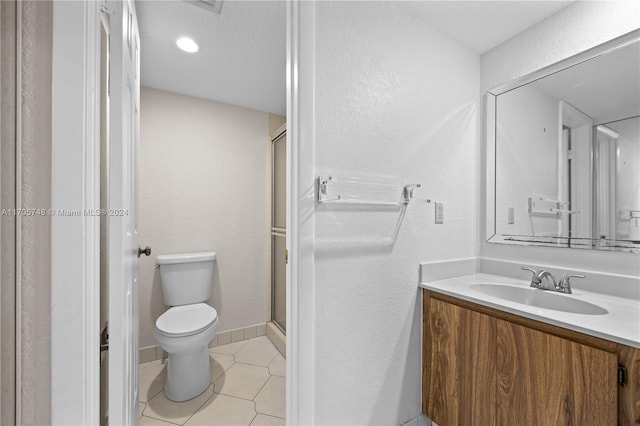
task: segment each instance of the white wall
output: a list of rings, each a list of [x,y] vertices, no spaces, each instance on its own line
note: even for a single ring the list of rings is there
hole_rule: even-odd
[[[319,205],[315,215],[315,424],[399,424],[420,414],[421,380],[421,305],[417,287],[419,262],[477,255],[477,126],[479,79],[479,57],[412,17],[392,2],[318,2],[316,6],[315,83],[315,165],[317,173],[353,176],[394,176],[407,183],[420,183],[424,186],[415,195],[434,199],[445,204],[445,224],[435,226],[433,204],[412,203],[409,207],[394,245],[383,241],[392,234],[399,212],[362,207],[344,209]]]
[[[623,1],[617,2],[593,1],[595,2],[576,2],[548,19],[530,28],[497,47],[485,53],[481,58],[481,94],[485,91],[583,51],[640,27],[640,3]],[[612,253],[597,251],[536,247],[526,247],[484,243],[485,235],[485,188],[481,191],[480,224],[481,245],[480,256],[500,258],[525,263],[547,264],[563,266],[567,268],[599,270],[605,272],[640,275],[640,260],[636,254]],[[484,151],[480,159],[481,168],[480,181],[484,183]],[[483,141],[483,152],[486,147]]]
[[[140,347],[157,345],[153,335],[155,319],[167,309],[163,302],[159,271],[155,269],[156,254],[213,250],[217,255],[213,294],[209,302],[218,312],[220,324],[218,332],[267,322],[267,305],[269,244],[268,239],[268,211],[269,201],[268,182],[269,140],[266,113],[143,87],[141,93],[139,185],[140,244],[152,246],[152,256],[140,260]]]

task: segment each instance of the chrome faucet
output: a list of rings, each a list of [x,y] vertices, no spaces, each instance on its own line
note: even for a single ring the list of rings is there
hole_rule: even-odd
[[[580,274],[577,274],[573,275],[569,275],[567,276],[563,275],[559,283],[556,287],[556,291],[561,292],[567,294],[572,294],[572,292],[570,284],[570,278],[585,278],[585,276]]]
[[[556,288],[557,286],[556,281],[553,275],[549,271],[544,270],[537,271],[531,268],[523,267],[520,269],[529,271],[533,273],[531,280],[530,287],[544,290]],[[545,279],[551,282],[552,287],[548,287],[543,283]]]
[[[569,275],[567,276],[563,275],[558,284],[555,278],[550,272],[543,270],[537,271],[531,268],[523,267],[520,269],[529,271],[533,273],[531,280],[530,287],[543,290],[551,290],[568,294],[572,294],[570,283],[570,278],[576,277],[577,278],[585,278],[585,275]],[[552,285],[545,285],[548,281]]]

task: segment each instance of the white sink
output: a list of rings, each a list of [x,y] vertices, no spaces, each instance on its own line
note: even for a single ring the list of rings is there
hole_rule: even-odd
[[[561,294],[556,292],[540,290],[529,287],[518,287],[506,285],[492,284],[480,283],[482,284],[473,284],[469,287],[474,290],[488,296],[494,297],[520,304],[569,313],[588,315],[601,315],[608,314],[607,310],[597,305],[574,298],[570,295]]]

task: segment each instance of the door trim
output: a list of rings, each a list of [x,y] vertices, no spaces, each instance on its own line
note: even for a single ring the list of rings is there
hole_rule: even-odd
[[[86,211],[99,209],[100,96],[100,20],[101,2],[86,0],[75,2],[53,2],[53,111],[52,136],[52,210],[62,209],[82,212],[77,216],[51,215],[52,235],[51,357],[52,367],[52,392],[51,397],[52,425],[82,424],[89,425],[99,424],[99,215],[88,215]]]
[[[287,182],[287,246],[291,254],[287,270],[287,322],[290,326],[287,337],[287,424],[312,424],[314,419],[314,361],[313,292],[314,274],[313,245],[315,197],[315,182],[313,172],[314,118],[314,68],[315,6],[313,2],[287,1],[287,127],[289,136]],[[99,218],[89,217],[60,218],[53,216],[52,222],[52,387],[52,424],[57,425],[80,424],[98,424],[99,410]],[[52,180],[52,208],[99,208],[99,116],[100,2],[86,0],[75,2],[54,2],[53,42],[54,98]]]
[[[314,97],[315,3],[297,0],[287,2],[287,57],[286,70],[287,92],[287,193],[286,246],[289,251],[289,262],[286,269],[287,326],[286,343],[286,420],[288,425],[314,424],[314,368],[315,364],[314,337],[314,223],[315,201],[314,152]]]

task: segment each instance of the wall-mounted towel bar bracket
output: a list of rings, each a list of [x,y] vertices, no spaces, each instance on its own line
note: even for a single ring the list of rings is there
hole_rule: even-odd
[[[414,199],[414,192],[416,188],[421,188],[421,184],[406,184],[399,187],[391,184],[385,183],[370,182],[353,178],[340,178],[335,179],[331,176],[320,176],[318,179],[318,203],[333,203],[356,204],[394,206],[400,206],[407,205]],[[335,181],[345,182],[351,186],[351,191],[346,194],[341,193],[339,194],[332,193],[330,187]],[[390,198],[378,197],[375,193],[376,185],[380,189],[384,189],[386,193],[392,192],[394,187],[400,189],[400,195],[399,199],[393,200]],[[358,185],[374,192],[374,196],[364,197],[357,190]],[[431,203],[431,199],[420,199],[417,201]]]
[[[560,200],[549,199],[538,196],[531,197],[528,197],[528,213],[533,216],[545,216],[558,217],[562,214],[576,214],[580,213],[579,211],[566,209],[565,207],[567,203]]]
[[[629,221],[632,219],[640,219],[640,210],[630,210],[620,209],[618,215],[620,220],[623,221]]]

